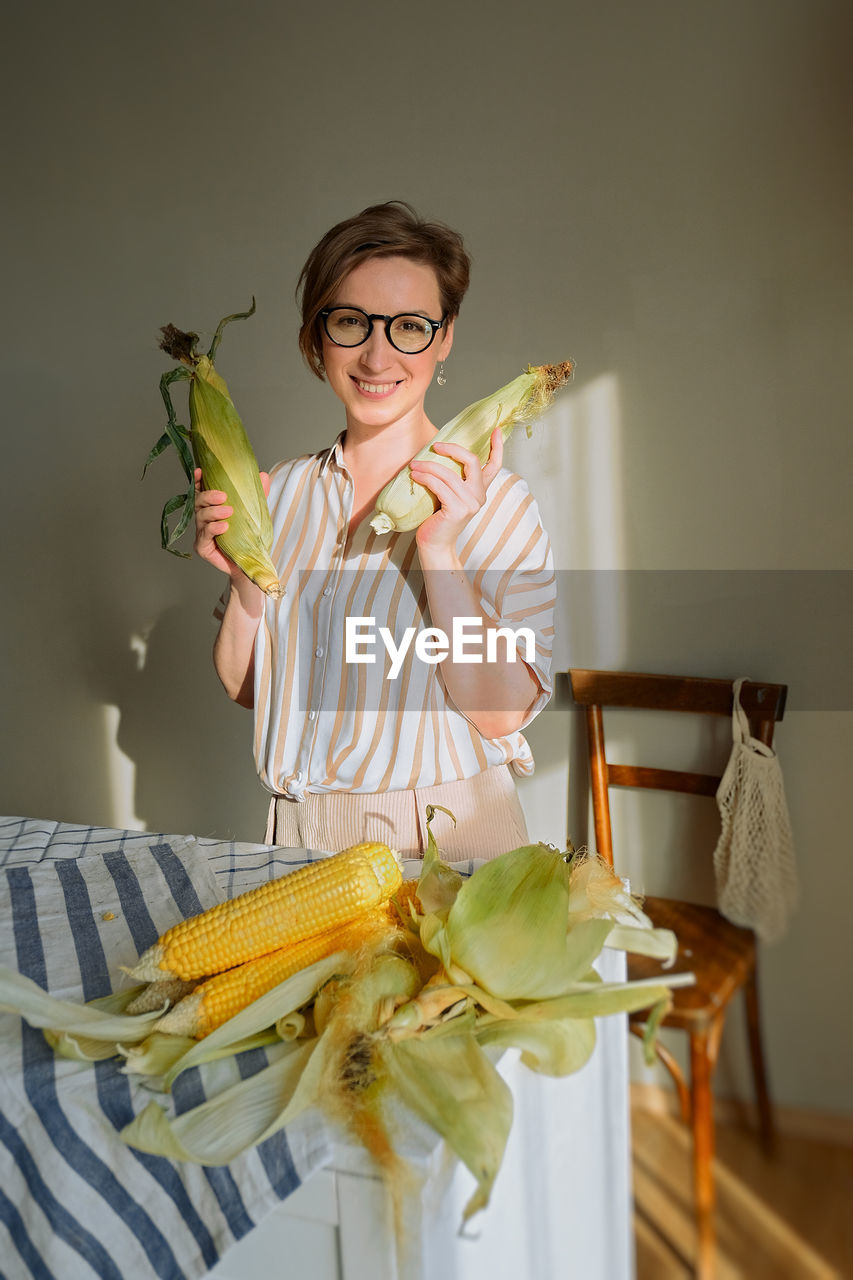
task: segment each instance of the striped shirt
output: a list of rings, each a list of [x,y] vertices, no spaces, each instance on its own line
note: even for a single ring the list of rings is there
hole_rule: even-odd
[[[441,676],[441,662],[423,660],[411,642],[395,676],[378,628],[386,627],[398,649],[409,627],[413,636],[432,625],[413,532],[376,535],[366,518],[348,535],[355,486],[342,458],[341,437],[330,448],[280,464],[272,470],[269,500],[274,529],[273,558],[286,591],[280,600],[267,599],[255,644],[255,758],[261,781],[270,792],[298,800],[307,792],[345,791],[372,793],[435,785],[470,777],[496,764],[509,764],[518,775],[533,771],[532,753],[521,732],[487,740],[449,698]],[[551,698],[550,667],[556,582],[550,545],[526,483],[503,468],[490,484],[485,504],[460,535],[456,549],[490,623],[514,630],[529,628],[535,634],[535,652],[519,651],[541,687],[526,724]],[[361,639],[346,658],[347,619],[359,619]],[[466,652],[479,652],[473,641]]]

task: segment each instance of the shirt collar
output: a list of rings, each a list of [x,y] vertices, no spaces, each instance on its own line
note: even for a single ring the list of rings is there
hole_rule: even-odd
[[[322,453],[319,472],[320,476],[324,475],[329,466],[334,462],[339,468],[344,469],[342,449],[342,441],[345,433],[343,430],[339,435],[334,443]]]

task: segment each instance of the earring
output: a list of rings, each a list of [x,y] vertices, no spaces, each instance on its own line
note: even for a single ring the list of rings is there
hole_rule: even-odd
[[[447,380],[444,373],[444,361],[439,362],[438,371],[436,378],[436,383],[440,386],[444,386]]]

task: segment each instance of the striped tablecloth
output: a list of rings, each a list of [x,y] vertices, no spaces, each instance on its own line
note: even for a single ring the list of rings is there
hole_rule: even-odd
[[[318,1113],[310,1113],[225,1168],[205,1168],[139,1152],[123,1144],[117,1133],[153,1096],[135,1078],[122,1074],[112,1059],[90,1065],[56,1059],[42,1035],[13,1015],[0,1015],[0,1275],[6,1280],[91,1280],[187,1280],[205,1274],[232,1243],[244,1235],[315,1170],[328,1162],[335,1142]],[[120,966],[130,963],[174,922],[323,854],[176,836],[94,828],[19,818],[0,818],[0,963],[15,967],[56,996],[87,1000],[107,994],[121,983]],[[176,1080],[171,1104],[178,1113],[204,1099],[198,1069],[189,1069]],[[267,1065],[264,1050],[255,1050],[224,1065],[244,1077]]]

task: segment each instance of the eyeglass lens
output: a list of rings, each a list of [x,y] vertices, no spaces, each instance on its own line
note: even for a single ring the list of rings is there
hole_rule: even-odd
[[[349,347],[359,345],[366,341],[369,335],[371,322],[367,314],[357,309],[334,308],[324,317],[326,331],[330,339],[338,345]],[[387,330],[392,345],[404,353],[414,354],[426,349],[433,339],[433,327],[430,321],[420,316],[407,314],[395,316]]]

